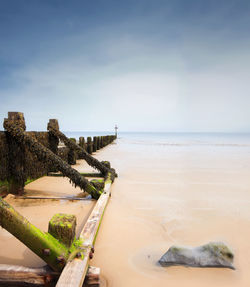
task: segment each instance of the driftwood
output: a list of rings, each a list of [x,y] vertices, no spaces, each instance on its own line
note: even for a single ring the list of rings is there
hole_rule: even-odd
[[[89,260],[89,258],[93,256],[92,251],[92,247],[95,241],[97,234],[104,212],[106,206],[111,193],[110,191],[111,183],[112,185],[111,174],[106,178],[104,190],[102,194],[98,200],[81,233],[79,238],[84,242],[80,247],[79,254],[78,258],[74,258],[72,261],[68,261],[62,272],[62,273],[57,283],[56,287],[81,287],[83,283],[87,271]]]
[[[56,283],[61,273],[54,271],[47,266],[42,267],[38,268],[30,268],[21,266],[0,264],[0,286],[12,287],[21,286],[33,287],[48,286],[54,286]],[[84,284],[87,286],[99,286],[100,278],[100,268],[97,267],[89,266],[85,279]]]

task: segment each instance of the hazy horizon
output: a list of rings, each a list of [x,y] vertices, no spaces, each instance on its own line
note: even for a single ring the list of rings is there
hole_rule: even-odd
[[[24,113],[27,130],[46,130],[48,119],[53,118],[58,119],[61,130],[113,130],[114,124],[118,125],[120,131],[183,132],[221,132],[246,133],[250,132],[250,87],[249,83],[250,67],[250,1],[244,0],[203,0],[147,0],[129,1],[99,0],[95,1],[23,0],[1,0],[0,5],[0,101],[0,130],[8,111],[19,111]]]

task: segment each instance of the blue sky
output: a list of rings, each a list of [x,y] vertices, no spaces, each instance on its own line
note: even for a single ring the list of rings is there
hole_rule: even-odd
[[[97,1],[35,0],[0,0],[0,110],[1,120],[6,116],[8,111],[19,111],[24,112],[28,129],[45,130],[48,118],[58,118],[62,130],[112,130],[116,123],[123,131],[165,131],[176,132],[181,131],[250,132],[250,34],[250,1],[234,0],[170,0]]]

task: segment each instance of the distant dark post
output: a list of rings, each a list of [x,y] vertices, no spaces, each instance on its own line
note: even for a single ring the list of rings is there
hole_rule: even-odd
[[[79,144],[85,151],[86,149],[85,145],[85,141],[84,137],[79,137]]]
[[[96,152],[97,150],[97,137],[95,137],[97,136],[93,137],[93,152]]]
[[[97,150],[101,149],[100,148],[100,136],[98,136],[97,139]]]
[[[118,127],[119,126],[115,125],[115,138],[117,138],[117,133]]]
[[[6,131],[6,137],[9,149],[8,153],[9,161],[9,174],[8,178],[9,188],[9,192],[15,194],[21,195],[23,193],[26,180],[27,180],[27,176],[25,172],[25,148],[24,144],[17,143],[15,139]],[[23,113],[17,112],[8,112],[8,119],[4,119],[4,122],[8,122],[17,125],[24,131],[26,130],[25,120]]]
[[[92,146],[92,141],[91,137],[87,137],[87,152],[90,154],[92,154],[93,149]]]

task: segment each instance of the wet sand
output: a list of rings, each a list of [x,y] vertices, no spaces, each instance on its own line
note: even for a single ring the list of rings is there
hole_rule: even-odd
[[[42,230],[46,232],[48,231],[48,224],[53,215],[57,213],[75,214],[77,218],[77,234],[79,234],[91,211],[94,205],[95,201],[90,200],[72,201],[65,200],[15,199],[13,195],[9,195],[4,199],[33,224]],[[38,267],[46,265],[43,260],[42,260],[17,239],[5,230],[1,228],[0,231],[0,264],[10,264],[21,265],[29,267]],[[67,178],[57,177],[43,177],[33,182],[32,182],[25,187],[25,192],[27,196],[78,196],[83,195],[80,189],[72,186]]]
[[[96,253],[91,264],[99,266],[108,283],[111,287],[160,286],[210,286],[249,286],[250,278],[250,245],[250,148],[242,148],[203,146],[197,147],[142,144],[121,139],[118,145],[111,146],[97,156],[101,159],[109,159],[120,175],[112,187],[112,196],[105,214],[96,243]],[[173,267],[164,268],[156,263],[172,244],[192,246],[201,245],[210,241],[222,241],[229,245],[235,254],[235,271],[229,269]]]
[[[152,286],[205,286],[248,286],[250,281],[250,245],[250,148],[219,147],[209,146],[173,146],[146,144],[120,138],[117,143],[106,147],[95,155],[98,159],[111,161],[112,165],[117,171],[119,175],[112,187],[112,196],[107,207],[95,246],[96,251],[90,265],[99,266],[108,286],[117,287]],[[211,241],[222,241],[229,245],[235,254],[235,271],[229,269],[172,267],[164,268],[157,264],[158,259],[172,244],[195,246],[203,244]],[[91,209],[93,203],[83,202],[43,202],[39,205],[36,201],[23,206],[16,201],[15,207],[41,229],[47,230],[47,223],[54,213],[61,212],[73,213],[77,215],[79,222],[83,223]],[[41,260],[5,231],[0,229],[0,263],[26,264],[24,266],[39,266],[43,265]],[[28,185],[27,189],[37,192],[58,195],[77,193],[65,178],[53,178],[45,177]],[[91,170],[78,161],[77,169],[84,171]]]

